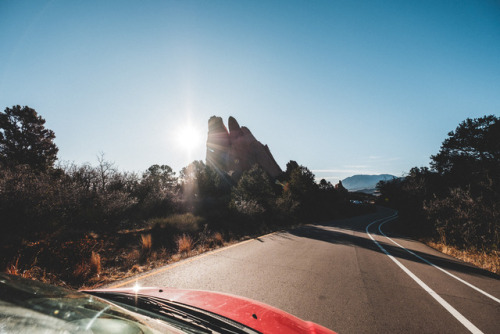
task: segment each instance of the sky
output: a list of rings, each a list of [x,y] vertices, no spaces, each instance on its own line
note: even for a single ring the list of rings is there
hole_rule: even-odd
[[[226,120],[233,115],[242,126],[248,127],[259,141],[268,145],[278,164],[285,170],[287,161],[294,160],[314,171],[317,180],[324,178],[334,183],[353,174],[390,174],[401,176],[413,167],[429,166],[430,155],[436,154],[447,135],[464,119],[500,114],[500,1],[388,1],[207,1],[44,1],[0,0],[0,109],[17,105],[33,107],[46,121],[46,127],[55,131],[59,162],[97,164],[97,156],[102,154],[120,170],[141,173],[154,164],[167,164],[177,171],[194,160],[205,160],[208,118],[216,114]],[[183,133],[191,133],[190,140],[179,140]]]

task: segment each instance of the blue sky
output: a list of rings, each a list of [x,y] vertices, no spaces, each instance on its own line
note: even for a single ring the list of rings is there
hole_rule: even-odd
[[[414,166],[428,166],[430,155],[437,153],[447,134],[466,118],[500,113],[500,3],[496,1],[141,1],[30,1],[0,0],[0,108],[28,104],[46,119],[46,126],[54,131],[59,149],[59,160],[94,164],[100,151],[121,170],[142,172],[153,164],[167,164],[177,171],[196,159],[204,160],[207,123],[210,116],[235,117],[241,125],[247,126],[260,141],[268,146],[282,169],[290,159],[315,171],[317,179],[326,178],[333,182],[354,174],[404,173]],[[200,130],[201,136],[190,148],[180,145],[175,136],[187,123]]]

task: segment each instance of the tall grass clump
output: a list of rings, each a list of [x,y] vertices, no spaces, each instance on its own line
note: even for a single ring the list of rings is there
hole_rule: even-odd
[[[78,264],[77,264],[73,273],[73,277],[78,280],[82,280],[87,279],[93,276],[99,277],[102,267],[101,261],[101,257],[98,252],[93,251],[87,261],[83,260]]]
[[[188,255],[191,251],[193,246],[193,239],[189,236],[185,234],[182,234],[184,235],[178,237],[177,240],[178,252],[182,254]]]
[[[144,259],[148,257],[151,253],[152,249],[152,239],[151,234],[142,234],[141,237],[141,258]]]
[[[178,246],[177,243],[177,237],[184,234],[192,236],[196,234],[200,229],[201,224],[204,222],[204,219],[191,213],[186,213],[182,214],[175,214],[168,217],[150,219],[148,223],[152,228],[151,232],[153,240],[152,241],[155,247],[164,247],[168,249],[176,251]]]
[[[95,274],[95,275],[99,276],[101,272],[101,257],[97,252],[93,251],[92,252],[90,259],[90,269],[91,273]]]
[[[18,257],[15,262],[9,264],[6,269],[6,273],[9,274],[17,276],[21,276],[21,271],[19,268],[19,260],[20,258]]]

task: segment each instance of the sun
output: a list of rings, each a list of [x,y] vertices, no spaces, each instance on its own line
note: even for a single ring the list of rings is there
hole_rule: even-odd
[[[190,151],[194,149],[201,144],[201,138],[199,130],[190,124],[186,124],[186,125],[179,127],[176,134],[176,141],[180,148]]]

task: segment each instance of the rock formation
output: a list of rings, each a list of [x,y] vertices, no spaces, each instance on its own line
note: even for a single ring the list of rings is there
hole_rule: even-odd
[[[272,155],[267,145],[264,145],[255,138],[248,128],[240,126],[234,117],[229,117],[228,123],[229,131],[224,124],[221,117],[212,116],[208,122],[208,133],[207,144],[206,163],[229,174],[234,179],[238,179],[243,172],[250,169],[253,165],[257,164],[272,177],[276,177],[283,172]]]

